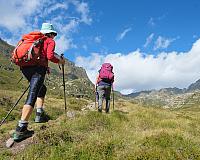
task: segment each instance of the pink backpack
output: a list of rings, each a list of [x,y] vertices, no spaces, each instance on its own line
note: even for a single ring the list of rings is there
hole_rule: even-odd
[[[109,63],[106,63],[102,64],[102,66],[99,72],[99,76],[103,81],[108,82],[113,82],[114,80],[114,73],[112,72],[113,68],[113,66]]]

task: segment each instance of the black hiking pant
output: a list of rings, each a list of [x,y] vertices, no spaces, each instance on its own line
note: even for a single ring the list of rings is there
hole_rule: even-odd
[[[25,103],[27,105],[32,105],[30,106],[34,107],[36,101],[38,96],[39,97],[44,98],[46,94],[47,89],[45,85],[43,84],[44,82],[45,76],[47,69],[46,67],[42,66],[30,66],[26,67],[21,67],[21,70],[23,74],[29,82],[30,84],[29,92]]]

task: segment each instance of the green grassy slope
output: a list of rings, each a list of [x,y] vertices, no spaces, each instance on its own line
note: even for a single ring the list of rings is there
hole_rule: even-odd
[[[30,145],[24,150],[16,155],[11,153],[10,151],[1,146],[0,150],[0,159],[73,159],[119,159],[159,159],[164,160],[173,159],[200,159],[200,120],[199,115],[200,111],[200,107],[196,105],[195,109],[190,108],[171,111],[158,108],[151,108],[139,106],[126,101],[117,101],[115,107],[115,111],[111,110],[111,114],[100,114],[95,111],[80,111],[82,106],[84,106],[89,102],[83,99],[78,100],[74,99],[68,99],[68,107],[76,113],[74,118],[70,119],[63,115],[64,108],[62,99],[48,97],[46,107],[53,120],[45,124],[35,124],[31,121],[30,127],[34,128],[36,135],[34,139],[34,143]],[[8,136],[8,131],[15,126],[16,120],[11,120],[1,128],[1,135],[0,141],[3,142]],[[45,125],[46,127],[42,129],[41,125]]]

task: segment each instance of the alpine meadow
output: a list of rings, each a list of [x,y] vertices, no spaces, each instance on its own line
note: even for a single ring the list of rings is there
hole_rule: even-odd
[[[181,2],[177,0],[164,2],[139,0],[133,1],[129,0],[119,1],[64,0],[43,1],[35,0],[30,1],[8,0],[1,0],[0,5],[0,13],[1,17],[0,24],[0,160],[113,160],[200,160],[200,35],[199,28],[200,2],[196,0]],[[35,34],[41,38],[34,38]],[[24,50],[24,55],[20,56]],[[24,49],[28,44],[28,48]]]

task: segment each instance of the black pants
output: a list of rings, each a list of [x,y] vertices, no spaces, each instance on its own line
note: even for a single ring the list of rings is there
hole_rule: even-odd
[[[47,69],[46,67],[40,66],[30,66],[26,67],[22,67],[21,70],[23,74],[29,82],[30,84],[29,92],[25,103],[27,105],[32,105],[30,106],[34,107],[36,101],[38,96],[39,97],[44,98],[47,90],[46,86],[42,83],[44,83],[45,76]]]

